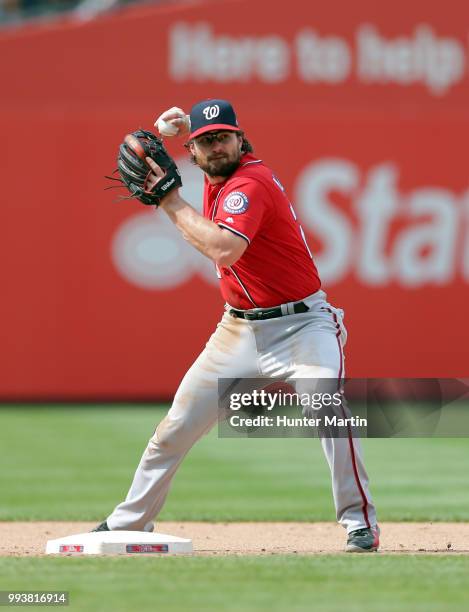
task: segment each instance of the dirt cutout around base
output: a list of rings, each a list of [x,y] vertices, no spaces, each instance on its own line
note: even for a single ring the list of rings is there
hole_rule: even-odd
[[[287,554],[331,554],[343,552],[346,538],[345,530],[334,523],[248,522],[238,523],[177,522],[158,522],[157,532],[193,539],[194,555],[264,555]],[[433,523],[381,523],[380,552],[386,554],[412,553],[417,554],[439,554],[443,553],[460,554],[469,554],[469,523]],[[96,523],[82,522],[0,522],[0,556],[16,556],[21,557],[44,556],[47,540],[90,531]]]

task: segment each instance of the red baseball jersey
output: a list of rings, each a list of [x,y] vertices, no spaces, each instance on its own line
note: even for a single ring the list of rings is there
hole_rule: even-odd
[[[298,222],[293,208],[280,182],[268,167],[251,154],[245,154],[238,169],[223,183],[212,185],[205,179],[204,206],[204,216],[212,220],[221,227],[240,236],[248,242],[248,246],[242,256],[234,265],[216,270],[221,282],[221,292],[227,303],[238,309],[248,309],[256,307],[269,307],[300,300],[320,289],[320,279],[302,229]]]

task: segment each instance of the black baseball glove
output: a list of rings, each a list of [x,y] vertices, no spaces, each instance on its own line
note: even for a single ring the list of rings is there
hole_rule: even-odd
[[[120,179],[113,179],[121,182],[131,192],[129,198],[136,198],[146,205],[159,205],[162,198],[174,189],[182,186],[181,176],[174,161],[167,152],[161,140],[151,132],[141,129],[125,136],[124,141],[120,146],[117,160]],[[148,185],[148,179],[152,171],[145,158],[150,157],[166,174],[150,189]]]

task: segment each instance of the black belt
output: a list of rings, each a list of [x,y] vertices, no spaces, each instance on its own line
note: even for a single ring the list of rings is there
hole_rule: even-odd
[[[239,310],[232,308],[227,311],[232,316],[239,318],[250,320],[260,320],[276,318],[290,314],[306,313],[310,308],[303,302],[298,302],[293,305],[293,313],[283,313],[281,307],[275,307],[271,308],[259,309],[248,311]]]

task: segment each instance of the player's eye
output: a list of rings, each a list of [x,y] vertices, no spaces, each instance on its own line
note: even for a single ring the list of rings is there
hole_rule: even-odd
[[[218,142],[222,144],[226,144],[229,141],[230,137],[230,133],[228,132],[223,132],[225,133],[221,133],[217,134],[217,138]]]
[[[197,143],[202,147],[207,147],[211,145],[213,141],[213,137],[211,136],[203,136],[197,139]]]
[[[231,136],[230,132],[220,132],[215,134],[208,134],[204,136],[199,137],[196,141],[200,147],[204,148],[208,148],[214,144],[215,140],[221,144],[227,144]]]

